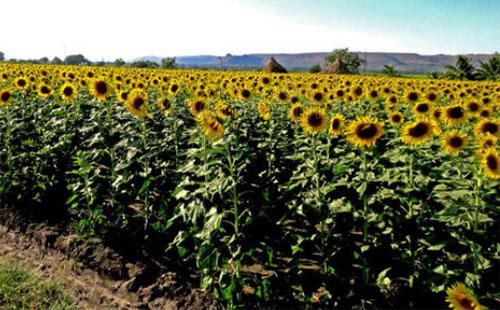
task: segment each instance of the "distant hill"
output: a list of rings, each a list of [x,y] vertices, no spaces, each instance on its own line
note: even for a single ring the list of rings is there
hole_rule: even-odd
[[[329,53],[321,52],[316,53],[284,54],[257,54],[216,56],[210,55],[188,56],[181,56],[177,57],[177,63],[189,67],[196,67],[217,68],[234,69],[255,68],[262,67],[267,59],[271,56],[275,57],[277,61],[290,70],[303,71],[308,70],[311,66],[316,64],[325,65],[324,57]],[[406,73],[422,73],[434,71],[444,71],[446,66],[454,63],[457,55],[422,55],[414,53],[355,52],[362,58],[366,60],[366,64],[362,68],[362,72],[378,72],[382,70],[385,65],[392,65],[397,72]],[[486,62],[492,55],[490,54],[467,54],[466,56],[471,59],[474,65],[478,66],[480,61]],[[148,60],[160,63],[162,57],[154,56],[146,56],[135,60]]]

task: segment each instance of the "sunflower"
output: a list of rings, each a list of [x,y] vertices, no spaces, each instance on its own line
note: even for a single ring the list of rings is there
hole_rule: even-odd
[[[358,117],[355,121],[350,124],[347,129],[347,140],[351,143],[358,147],[373,146],[383,133],[383,124],[375,118],[362,117]]]
[[[295,123],[299,123],[305,110],[304,106],[300,103],[295,103],[297,104],[292,105],[289,110],[288,113],[289,118]]]
[[[404,120],[404,118],[403,114],[397,111],[390,113],[389,116],[389,121],[392,125],[396,126],[400,126]]]
[[[396,95],[390,95],[390,96],[386,98],[385,105],[385,109],[387,112],[391,112],[395,110],[397,108],[398,104],[398,99]]]
[[[311,108],[302,113],[301,124],[302,128],[304,129],[306,133],[313,134],[318,133],[322,131],[326,128],[326,122],[327,120],[325,111],[323,109],[315,108]]]
[[[175,104],[172,104],[171,100],[167,97],[163,96],[159,98],[157,102],[159,107],[160,111],[162,111],[165,116],[168,116],[175,106]]]
[[[264,121],[268,121],[270,119],[271,115],[271,109],[269,105],[265,102],[264,101],[260,101],[258,104],[258,112],[260,116]]]
[[[471,115],[475,115],[479,114],[481,107],[481,105],[476,101],[471,101],[473,100],[466,102],[465,105],[467,112],[471,114]]]
[[[149,96],[147,92],[141,89],[133,89],[130,93],[125,103],[125,105],[130,112],[138,117],[142,118],[149,116],[148,107]]]
[[[405,93],[404,97],[407,102],[414,103],[419,102],[421,98],[421,94],[418,92],[414,90],[410,90]]]
[[[427,102],[422,102],[417,104],[416,104],[414,108],[413,109],[413,113],[418,116],[422,116],[428,114],[432,109],[431,104]]]
[[[45,98],[46,98],[50,97],[53,93],[53,89],[48,85],[44,83],[40,83],[37,88],[38,97],[39,96]]]
[[[286,90],[280,90],[276,92],[276,99],[278,99],[280,101],[284,102],[288,100],[289,98],[289,96]]]
[[[497,144],[498,138],[492,135],[488,134],[486,135],[481,137],[477,140],[476,145],[476,154],[480,155],[484,154],[486,150],[491,149],[495,149],[495,148]]]
[[[19,77],[14,81],[13,86],[16,88],[21,90],[25,90],[29,88],[29,84],[27,79],[23,77]]]
[[[93,95],[96,99],[104,101],[105,100],[110,96],[112,92],[112,88],[111,87],[105,80],[101,79],[94,79],[96,80],[92,80],[90,90]]]
[[[483,118],[487,118],[491,116],[492,112],[492,110],[488,108],[482,108],[479,113],[480,117]]]
[[[192,115],[196,117],[198,116],[207,109],[207,105],[205,101],[203,99],[199,98],[191,101],[190,100],[189,107],[190,111]]]
[[[364,90],[362,86],[358,85],[357,86],[353,86],[353,87],[350,92],[354,100],[361,99],[363,96]]]
[[[403,127],[402,132],[402,139],[405,144],[414,145],[418,145],[423,143],[433,136],[434,126],[430,120],[424,119],[420,119],[408,124]]]
[[[169,94],[173,95],[174,97],[180,89],[180,87],[178,83],[179,82],[173,81],[170,85],[168,89]]]
[[[240,99],[245,100],[249,100],[252,95],[251,91],[245,88],[243,88],[239,93]]]
[[[62,100],[66,101],[67,102],[72,100],[78,94],[74,85],[69,83],[64,83],[60,89],[59,94]]]
[[[218,119],[211,114],[211,113],[207,111],[203,111],[198,118],[198,120],[199,124],[205,134],[209,137],[213,139],[217,139],[221,138],[224,134],[224,126],[220,123]]]
[[[466,120],[466,112],[464,108],[460,105],[452,105],[443,108],[442,118],[445,123],[452,126],[460,123]]]
[[[475,127],[475,131],[478,136],[484,136],[490,134],[496,137],[500,137],[500,121],[498,120],[484,119],[480,121],[479,121]]]
[[[425,96],[424,95],[426,101],[430,103],[435,103],[437,102],[439,98],[437,94],[433,91],[430,91],[426,93]]]
[[[456,155],[467,145],[467,140],[465,136],[466,135],[455,130],[452,131],[446,132],[442,138],[441,143],[443,149],[447,152]]]
[[[129,94],[129,91],[123,89],[118,93],[117,100],[120,102],[126,102],[127,99]]]
[[[345,119],[343,115],[339,114],[336,114],[331,117],[329,127],[329,133],[333,135],[339,135],[343,133],[345,128]]]
[[[475,297],[466,287],[463,283],[456,283],[450,287],[446,289],[447,296],[446,300],[449,304],[449,308],[456,310],[482,310],[485,308],[481,305],[480,305]]]
[[[485,151],[482,162],[485,171],[487,176],[493,179],[497,179],[500,178],[500,158],[497,152],[494,148],[490,148]]]
[[[321,103],[325,100],[325,96],[323,92],[320,90],[315,90],[310,93],[310,98],[315,102],[320,104]]]
[[[13,96],[11,90],[7,88],[0,91],[0,105],[7,106],[8,106],[12,103],[13,99]]]

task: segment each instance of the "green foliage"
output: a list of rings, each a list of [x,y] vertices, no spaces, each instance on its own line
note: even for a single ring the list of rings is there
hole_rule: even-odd
[[[147,61],[138,60],[140,61],[134,61],[131,65],[132,67],[139,68],[157,68],[159,67],[158,63],[151,61],[147,60]]]
[[[121,67],[125,65],[125,61],[121,58],[119,58],[115,60],[113,64],[116,67]]]
[[[500,54],[496,53],[493,57],[491,57],[487,63],[480,62],[481,66],[477,71],[478,77],[479,79],[483,80],[487,80],[496,81],[500,80]]]
[[[173,69],[177,68],[176,59],[175,57],[168,57],[166,58],[162,58],[161,63],[161,68],[168,69]]]
[[[321,66],[318,64],[316,64],[310,67],[312,68],[309,69],[309,73],[317,73],[321,71]]]
[[[89,65],[92,63],[82,55],[80,54],[76,54],[78,55],[69,55],[64,59],[64,63],[67,65]]]
[[[327,63],[333,63],[337,60],[340,60],[345,66],[349,74],[350,73],[359,73],[359,69],[362,64],[366,61],[362,59],[356,53],[350,52],[348,48],[344,48],[342,49],[336,49],[331,53],[324,58]]]
[[[391,65],[384,65],[384,67],[382,71],[383,74],[390,77],[396,76],[395,70],[393,66]]]
[[[447,70],[445,74],[447,78],[451,79],[464,80],[476,80],[477,76],[475,72],[475,68],[467,57],[461,55],[457,57],[455,66],[451,65],[446,66]]]

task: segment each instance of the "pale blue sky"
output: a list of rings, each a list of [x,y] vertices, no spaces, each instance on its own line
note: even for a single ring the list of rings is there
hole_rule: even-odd
[[[0,22],[0,49],[9,58],[63,57],[69,54],[81,53],[93,60],[122,58],[129,59],[147,55],[170,56],[209,54],[214,55],[256,53],[290,53],[328,51],[341,47],[347,47],[355,51],[408,52],[427,54],[491,53],[500,50],[500,0],[149,0],[1,0],[0,8],[3,13]]]

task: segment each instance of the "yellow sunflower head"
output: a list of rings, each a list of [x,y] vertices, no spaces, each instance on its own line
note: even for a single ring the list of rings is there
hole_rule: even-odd
[[[460,105],[456,105],[451,105],[443,108],[442,114],[441,116],[443,120],[447,125],[451,125],[451,126],[464,122],[467,118],[466,112],[464,108]]]
[[[447,296],[445,301],[448,302],[451,309],[458,310],[481,310],[485,309],[477,300],[473,294],[466,288],[464,284],[460,283],[456,283],[450,287],[446,291]]]
[[[420,102],[415,105],[413,109],[413,113],[418,116],[422,116],[427,114],[432,111],[432,107],[430,103],[426,102]]]
[[[291,120],[295,123],[299,123],[301,121],[303,113],[304,113],[305,109],[305,107],[300,103],[296,103],[291,106],[288,112],[288,115]]]
[[[477,135],[481,137],[481,136],[492,135],[496,137],[500,137],[500,122],[499,120],[491,119],[483,119],[477,123],[475,127],[476,136]]]
[[[53,93],[53,89],[47,84],[43,83],[40,83],[37,88],[38,97],[39,96],[45,98],[46,98],[50,97]]]
[[[196,117],[198,116],[208,108],[207,105],[207,103],[201,98],[197,98],[195,99],[190,101],[189,104],[189,108],[192,115]]]
[[[69,83],[66,83],[62,85],[59,91],[59,94],[62,100],[68,102],[72,100],[76,97],[77,93],[77,89],[76,88],[73,84]]]
[[[163,96],[159,98],[157,102],[159,107],[160,111],[162,111],[165,116],[169,115],[175,106],[175,104],[173,104],[169,97]]]
[[[311,134],[319,133],[325,129],[327,120],[326,118],[326,114],[324,110],[319,108],[310,108],[303,113],[301,121],[301,125],[305,132]]]
[[[11,90],[8,88],[4,89],[3,88],[0,92],[0,105],[7,106],[8,106],[12,103],[13,99],[13,95]]]
[[[455,130],[453,130],[445,133],[441,140],[441,144],[443,149],[447,152],[456,155],[467,145],[467,140],[465,134],[459,132]]]
[[[400,126],[403,122],[404,121],[404,117],[403,114],[397,111],[390,113],[389,116],[389,121],[392,125],[396,126]]]
[[[376,142],[382,135],[384,133],[383,128],[383,124],[375,118],[362,117],[358,117],[355,121],[350,124],[347,129],[347,140],[351,143],[358,147],[373,146]]]
[[[343,115],[340,114],[336,114],[331,117],[329,127],[329,133],[333,135],[339,135],[343,133],[345,129],[345,119]]]
[[[224,134],[224,127],[220,121],[208,111],[205,111],[201,113],[197,119],[200,126],[203,131],[209,138],[213,139],[217,139],[221,138]]]
[[[402,130],[401,136],[402,140],[405,144],[412,145],[418,145],[424,143],[432,137],[434,133],[434,126],[432,122],[426,119],[421,119],[410,123],[404,126]]]
[[[16,78],[13,84],[14,87],[21,90],[25,90],[25,89],[29,88],[29,83],[27,78],[23,77],[19,77],[17,78]]]
[[[261,118],[265,121],[266,121],[270,120],[271,116],[271,109],[269,105],[264,101],[260,101],[258,104],[258,112]]]
[[[483,156],[482,163],[484,169],[487,176],[493,179],[499,179],[500,177],[500,158],[497,152],[494,148],[490,148],[485,151],[485,152]]]
[[[136,116],[142,118],[149,116],[148,105],[149,98],[148,94],[145,90],[141,89],[133,89],[130,93],[126,101],[125,100],[125,105],[129,111]]]
[[[410,90],[406,92],[404,96],[406,102],[412,103],[416,103],[421,100],[421,95],[418,91],[414,90]]]
[[[90,91],[96,99],[104,101],[105,100],[109,98],[109,97],[112,93],[112,88],[110,84],[108,84],[106,80],[102,79],[94,79],[96,80],[92,80],[90,87]]]

